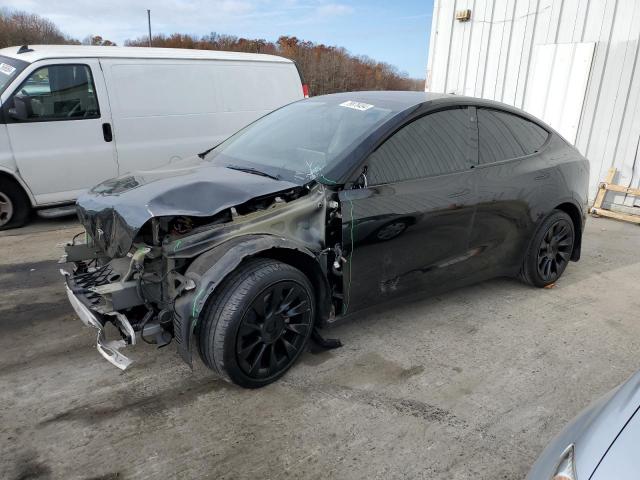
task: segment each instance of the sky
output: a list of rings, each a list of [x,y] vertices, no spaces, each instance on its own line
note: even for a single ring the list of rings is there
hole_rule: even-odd
[[[201,35],[213,32],[275,41],[281,35],[289,35],[314,42],[345,47],[353,54],[364,55],[394,65],[414,78],[425,78],[429,36],[434,0],[188,0],[80,0],[0,0],[0,6],[35,13],[51,20],[65,33],[80,40],[89,35],[100,35],[123,46],[124,40],[147,35],[146,8],[151,9],[153,33],[185,33]]]

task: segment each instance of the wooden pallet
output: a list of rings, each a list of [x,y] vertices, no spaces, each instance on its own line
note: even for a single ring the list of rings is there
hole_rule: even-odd
[[[602,204],[605,198],[607,191],[622,193],[635,196],[640,196],[640,189],[629,188],[621,185],[617,185],[612,183],[615,177],[616,172],[616,168],[612,167],[608,172],[604,182],[600,183],[598,192],[595,199],[593,206],[590,210],[591,214],[598,216],[606,217],[629,222],[635,223],[640,225],[640,215],[635,215],[616,212],[602,208]]]

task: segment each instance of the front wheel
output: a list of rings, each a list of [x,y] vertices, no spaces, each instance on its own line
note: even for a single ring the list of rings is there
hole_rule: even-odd
[[[13,181],[4,178],[0,178],[0,230],[5,230],[22,226],[27,222],[31,209],[29,199],[19,186]]]
[[[565,212],[558,210],[553,210],[551,214],[544,220],[535,233],[524,259],[521,274],[522,280],[531,285],[538,287],[544,287],[553,283],[562,275],[570,260],[575,240],[575,229],[570,216]]]
[[[270,259],[255,259],[247,262],[228,278],[209,302],[203,313],[197,334],[200,355],[204,363],[226,380],[248,388],[262,387],[280,378],[293,364],[304,350],[312,331],[315,312],[315,300],[311,283],[303,273],[290,265]]]

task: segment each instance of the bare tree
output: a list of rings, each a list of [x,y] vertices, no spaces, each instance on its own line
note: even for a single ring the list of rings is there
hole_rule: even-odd
[[[33,44],[80,44],[77,40],[73,39],[62,33],[54,23],[35,14],[31,14],[19,11],[13,11],[4,9],[0,11],[0,48],[14,45]]]

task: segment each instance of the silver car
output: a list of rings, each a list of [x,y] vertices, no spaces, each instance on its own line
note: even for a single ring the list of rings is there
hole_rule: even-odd
[[[640,370],[624,383],[614,389],[581,413],[550,443],[536,462],[527,476],[527,480],[611,480],[639,479],[640,463],[639,447],[640,443],[640,414],[635,414],[640,408]]]

